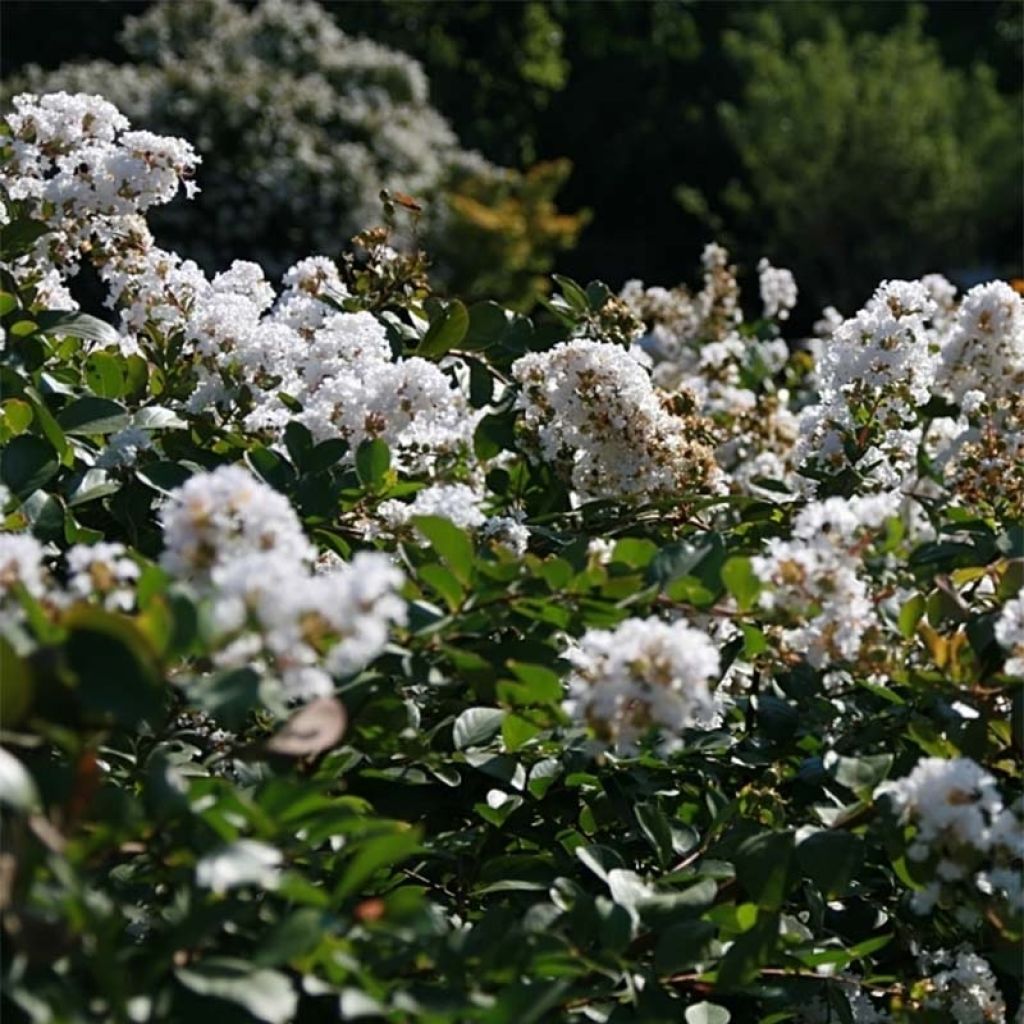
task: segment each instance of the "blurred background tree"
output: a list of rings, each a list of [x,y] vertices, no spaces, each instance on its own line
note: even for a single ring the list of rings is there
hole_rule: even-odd
[[[392,0],[382,3],[329,3],[324,5],[347,36],[364,36],[420,60],[430,79],[429,103],[452,125],[461,151],[474,150],[509,171],[472,181],[454,174],[439,200],[452,228],[434,241],[450,285],[477,294],[507,285],[524,303],[549,267],[582,279],[598,277],[617,287],[628,276],[674,284],[710,237],[722,239],[749,266],[763,253],[796,271],[803,291],[795,326],[806,326],[827,301],[851,307],[881,278],[939,270],[967,283],[980,274],[1020,275],[1022,227],[1022,49],[1024,9],[1016,0],[951,0],[913,5],[900,2],[713,3],[702,0],[495,3],[471,0],[455,3]],[[120,57],[111,40],[124,14],[148,8],[147,3],[31,3],[9,0],[3,5],[6,75],[31,60],[49,69],[71,59]],[[558,210],[592,210],[593,219],[570,250],[582,222]],[[540,169],[515,176],[538,161]]]
[[[416,229],[435,262],[435,276],[444,287],[471,297],[484,292],[509,304],[527,306],[546,288],[555,253],[574,244],[586,215],[559,213],[553,198],[570,170],[565,161],[546,161],[524,171],[495,164],[464,145],[431,100],[428,80],[419,61],[395,48],[343,32],[324,8],[307,0],[268,0],[248,5],[228,0],[190,0],[153,5],[126,20],[119,37],[124,52],[117,61],[104,57],[66,62],[53,69],[30,63],[13,74],[4,92],[65,90],[100,93],[118,106],[136,126],[189,139],[203,156],[198,200],[164,207],[151,218],[158,239],[212,270],[237,257],[256,260],[275,276],[306,253],[335,253],[351,235],[381,220],[381,190],[413,196],[423,210]],[[32,11],[38,20],[50,6],[36,4]]]

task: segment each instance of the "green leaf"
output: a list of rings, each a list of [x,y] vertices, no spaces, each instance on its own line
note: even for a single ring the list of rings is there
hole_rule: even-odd
[[[27,402],[17,399],[10,399],[3,403],[3,417],[7,427],[14,436],[24,433],[30,425],[34,415],[32,406]]]
[[[35,809],[39,803],[39,794],[34,780],[21,761],[4,749],[0,747],[0,803],[19,811],[26,812]]]
[[[102,350],[89,355],[85,363],[85,378],[87,386],[97,396],[112,399],[120,397],[125,392],[125,382],[121,359]]]
[[[541,800],[553,784],[562,771],[562,766],[560,762],[552,758],[548,758],[536,763],[530,771],[527,784],[528,792],[536,799]]]
[[[109,324],[91,315],[77,312],[49,311],[38,314],[37,318],[39,330],[43,333],[60,337],[69,336],[96,343],[103,346],[117,345],[120,339],[117,331]]]
[[[859,837],[849,832],[838,830],[823,830],[814,832],[796,846],[797,862],[801,871],[815,883],[827,899],[832,899],[845,895],[861,867],[864,859],[864,841]]]
[[[192,475],[192,471],[187,467],[178,463],[166,461],[145,464],[136,470],[136,476],[144,483],[162,493],[169,493],[184,484]]]
[[[54,448],[63,464],[70,466],[73,462],[73,453],[63,431],[39,394],[34,388],[27,388],[25,392],[32,404],[37,419],[44,435]]]
[[[109,399],[94,397],[84,397],[74,401],[58,414],[57,422],[67,434],[87,435],[110,434],[122,429],[130,423],[130,417],[125,407]]]
[[[616,850],[600,844],[592,844],[584,846],[580,846],[575,849],[575,854],[585,866],[603,881],[607,882],[610,871],[625,868],[623,860]]]
[[[634,814],[643,834],[654,850],[657,856],[659,864],[663,867],[668,864],[673,854],[672,833],[667,819],[664,813],[656,803],[639,803],[634,808]]]
[[[17,496],[23,499],[50,481],[57,473],[60,467],[57,454],[51,445],[34,435],[26,434],[15,438],[8,443],[0,454],[0,480]]]
[[[721,559],[724,548],[721,537],[717,534],[706,534],[697,539],[676,542],[662,547],[648,565],[647,572],[647,581],[665,588],[674,580],[685,575],[695,575],[706,587],[710,582],[700,570],[705,563],[715,564]]]
[[[727,1024],[731,1019],[731,1013],[722,1006],[706,1002],[701,1002],[689,1006],[684,1013],[685,1024]]]
[[[305,460],[314,447],[312,435],[306,426],[293,420],[286,425],[284,432],[285,446],[292,461],[297,468],[301,470],[305,469]]]
[[[437,563],[429,563],[418,568],[417,573],[418,577],[438,594],[444,600],[450,611],[455,612],[463,602],[465,595],[465,591],[459,582],[451,572],[443,566]]]
[[[473,304],[468,310],[469,321],[465,336],[462,340],[460,347],[467,351],[481,351],[498,343],[506,332],[509,324],[509,313],[498,304],[492,301],[484,301]]]
[[[206,957],[191,967],[177,969],[174,974],[179,983],[197,994],[223,1000],[241,1006],[258,1020],[271,1024],[287,1024],[294,1019],[299,997],[288,976],[281,972],[264,968],[254,968],[246,961],[220,957]]]
[[[463,341],[468,331],[470,323],[470,316],[464,304],[458,300],[453,300],[445,306],[432,322],[416,350],[416,354],[424,358],[433,359],[440,358]]]
[[[16,727],[32,704],[35,689],[33,677],[26,661],[20,657],[5,636],[0,633],[0,720],[7,729]]]
[[[453,742],[456,749],[461,750],[486,744],[499,732],[506,713],[503,709],[483,707],[475,707],[463,711],[456,719],[453,729]]]
[[[21,510],[30,524],[33,534],[42,541],[58,542],[63,539],[65,510],[61,500],[38,489],[24,501]]]
[[[436,516],[416,516],[412,521],[416,528],[430,543],[434,551],[447,566],[458,580],[465,585],[469,584],[472,578],[475,553],[473,543],[466,532],[453,524],[450,520]]]
[[[508,666],[526,691],[520,694],[532,704],[545,704],[560,701],[563,695],[563,685],[558,674],[545,666],[509,661]]]
[[[612,552],[611,561],[620,562],[638,569],[645,568],[658,553],[658,547],[652,541],[642,538],[623,538],[617,541]]]
[[[585,292],[573,279],[557,274],[552,274],[553,280],[559,285],[563,297],[574,311],[581,314],[588,312],[590,304]]]
[[[66,647],[69,666],[77,679],[75,689],[79,703],[86,713],[104,719],[110,719],[133,728],[143,721],[153,726],[161,719],[166,695],[156,659],[146,638],[127,617],[111,613],[94,606],[76,605],[64,616],[63,625],[70,631]]]
[[[120,489],[120,484],[117,480],[111,479],[104,470],[96,469],[89,469],[80,475],[76,482],[68,489],[68,506],[73,508],[116,492]]]
[[[724,991],[756,980],[761,967],[770,960],[778,943],[779,915],[762,911],[758,912],[754,923],[736,939],[726,954],[717,973],[717,985]]]
[[[420,830],[415,828],[408,828],[390,835],[379,836],[361,843],[355,856],[347,866],[335,891],[335,898],[341,900],[357,893],[373,874],[383,868],[392,866],[408,858],[420,850]]]
[[[748,611],[752,608],[761,588],[761,584],[753,569],[749,558],[742,556],[733,556],[726,560],[721,569],[721,575],[722,581],[728,591],[735,599],[740,611]]]
[[[908,639],[913,637],[917,629],[917,625],[924,613],[926,605],[925,599],[921,594],[916,593],[904,603],[900,609],[898,623],[901,634]]]
[[[887,778],[893,762],[893,754],[880,754],[855,757],[836,756],[826,757],[825,764],[839,783],[851,790],[862,799],[870,799],[875,787]]]
[[[0,256],[6,263],[28,252],[36,241],[52,229],[47,223],[26,217],[20,217],[5,225],[0,233]]]
[[[734,859],[737,879],[759,907],[770,910],[781,909],[792,880],[792,865],[794,850],[794,838],[791,833],[766,831],[747,839],[739,846]]]
[[[189,696],[199,708],[205,711],[221,724],[230,729],[239,729],[251,714],[260,704],[260,677],[252,668],[243,668],[205,677],[202,682],[189,688]]]
[[[692,968],[698,962],[705,958],[710,944],[717,932],[716,926],[711,922],[700,919],[690,919],[672,925],[660,932],[655,949],[655,966],[659,974],[668,974]]]
[[[131,422],[132,426],[145,430],[183,429],[187,427],[187,422],[172,410],[162,406],[148,406],[137,411],[133,416]]]
[[[503,742],[505,749],[511,752],[517,750],[541,731],[540,727],[531,720],[516,712],[510,712],[503,718],[501,729]]]
[[[325,919],[322,911],[314,908],[303,908],[289,914],[262,936],[252,958],[252,962],[258,967],[276,967],[303,957],[314,950],[323,938],[325,927]]]
[[[364,486],[372,489],[379,488],[384,482],[391,463],[391,457],[390,450],[386,442],[380,438],[366,439],[358,445],[355,456],[356,471],[360,481]]]

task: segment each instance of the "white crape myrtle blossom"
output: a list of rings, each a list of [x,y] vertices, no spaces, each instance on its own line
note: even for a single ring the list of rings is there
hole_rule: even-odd
[[[819,377],[822,400],[827,403],[841,399],[867,402],[908,415],[915,408],[928,400],[938,364],[927,322],[937,306],[921,282],[892,280],[882,283],[860,312],[836,328],[828,345],[823,349]]]
[[[712,420],[721,439],[715,454],[732,490],[753,494],[764,493],[757,481],[764,477],[795,488],[792,454],[800,422],[790,407],[791,397],[787,390],[776,387],[772,379],[789,360],[789,347],[782,338],[743,337],[739,329],[742,323],[738,285],[726,251],[713,243],[704,251],[704,288],[693,296],[683,285],[674,289],[644,288],[640,281],[629,281],[619,296],[633,314],[645,324],[648,332],[638,344],[653,360],[652,379],[662,390],[692,394],[699,412]],[[796,300],[791,275],[762,261],[765,315],[782,321]]]
[[[295,415],[280,397],[289,395],[304,407],[298,418],[318,440],[346,439],[352,451],[366,438],[383,438],[392,449],[395,467],[412,472],[432,472],[440,461],[458,458],[470,450],[474,430],[483,412],[472,409],[462,389],[435,363],[418,358],[395,361],[383,325],[369,313],[340,313],[334,305],[347,295],[336,266],[325,257],[308,257],[285,274],[285,290],[275,306],[275,294],[257,263],[239,260],[210,280],[195,262],[156,246],[140,213],[173,197],[181,181],[191,177],[197,162],[186,142],[127,130],[127,121],[109,104],[97,97],[59,95],[46,97],[19,96],[8,121],[14,133],[15,160],[4,168],[2,183],[10,195],[32,203],[57,202],[63,213],[27,260],[42,273],[48,289],[57,291],[87,251],[108,290],[108,304],[121,314],[121,354],[146,354],[155,339],[183,335],[182,359],[196,359],[188,412],[214,411],[228,417],[244,399],[243,422],[249,430],[280,432]],[[129,466],[145,445],[136,435],[124,435],[102,459],[102,469]],[[65,181],[54,162],[54,152],[75,172]]]
[[[415,516],[439,516],[447,519],[460,528],[475,529],[483,525],[487,519],[480,506],[485,496],[478,490],[465,484],[438,484],[423,489],[417,492],[412,502],[404,502],[392,499],[381,503],[376,513],[392,529],[400,528],[410,523]]]
[[[240,466],[226,466],[191,478],[173,493],[163,511],[165,550],[160,563],[173,575],[196,583],[210,599],[212,624],[220,646],[213,658],[222,669],[264,664],[281,680],[286,697],[306,699],[331,693],[334,677],[353,674],[375,658],[386,647],[391,626],[405,623],[407,606],[397,592],[405,578],[384,553],[358,552],[350,563],[338,561],[314,567],[315,552],[288,500]]]
[[[23,587],[28,594],[37,599],[41,598],[47,593],[47,574],[44,562],[44,548],[35,538],[28,534],[8,533],[0,533],[0,593],[6,601],[16,587]]]
[[[1006,1005],[989,963],[968,946],[955,951],[938,950],[919,955],[920,968],[928,983],[928,992],[924,1002],[926,1008],[947,1013],[954,1024],[1006,1024]]]
[[[566,710],[577,720],[588,725],[598,740],[628,754],[648,732],[657,728],[667,749],[677,744],[681,730],[696,725],[706,726],[714,718],[715,708],[709,684],[719,674],[720,662],[717,647],[705,633],[679,621],[670,623],[653,618],[627,620],[612,630],[589,629],[565,654],[572,665]]]
[[[238,465],[226,465],[207,473],[196,474],[174,491],[162,511],[165,549],[160,561],[163,567],[179,578],[207,579],[215,568],[249,555],[276,555],[297,565],[310,564],[315,554],[288,499]]]
[[[978,920],[978,910],[972,903],[983,905],[992,898],[1005,899],[1018,913],[1021,908],[1020,860],[1024,857],[1024,829],[1019,806],[1005,807],[995,778],[970,758],[951,759],[923,757],[908,776],[881,784],[875,792],[876,797],[886,796],[902,821],[911,823],[916,831],[907,855],[916,862],[935,862],[935,878],[913,895],[911,905],[919,913],[929,913],[939,901],[958,903],[957,915],[967,924]]]
[[[136,215],[173,199],[183,181],[189,194],[196,190],[191,180],[200,161],[189,143],[177,138],[157,136],[145,131],[128,131],[129,123],[114,106],[99,96],[59,92],[41,96],[28,93],[15,96],[5,120],[11,132],[11,159],[4,167],[0,181],[10,198],[26,204],[28,213],[52,229],[37,242],[36,253],[46,254],[61,273],[76,272],[82,251],[95,245],[106,249],[117,235],[129,233]]]
[[[314,574],[280,556],[250,555],[221,567],[214,574],[214,620],[220,631],[237,638],[218,653],[215,660],[221,667],[242,667],[264,657],[280,674],[288,697],[306,699],[331,693],[333,677],[353,674],[374,659],[386,646],[391,625],[405,623],[406,605],[396,592],[404,577],[383,553],[361,552],[349,563],[341,563]],[[256,625],[257,633],[242,632],[246,625]]]
[[[201,858],[196,865],[196,881],[199,886],[211,889],[214,893],[222,894],[233,888],[250,885],[269,890],[275,889],[279,883],[283,856],[279,850],[268,844],[257,840],[239,839]]]
[[[95,464],[99,469],[122,469],[134,466],[142,453],[153,448],[152,440],[149,432],[141,428],[129,425],[108,438],[107,443],[97,458]]]
[[[1005,672],[1010,675],[1024,677],[1024,591],[1007,602],[1003,608],[995,625],[995,636],[1000,645],[1008,654],[1004,668]]]
[[[976,407],[979,403],[975,395],[980,392],[983,402],[1020,393],[1024,388],[1024,299],[1005,282],[996,281],[975,286],[963,298],[942,349],[935,389],[963,405],[967,402]]]
[[[524,521],[524,514],[516,512],[510,515],[489,516],[480,529],[481,536],[502,547],[506,548],[516,555],[523,555],[528,550],[531,534],[530,530]]]
[[[647,372],[631,354],[616,345],[581,339],[558,344],[549,351],[525,355],[512,365],[512,376],[522,386],[518,404],[523,411],[525,428],[542,457],[557,467],[581,500],[606,497],[657,500],[717,485],[718,473],[699,418],[671,412],[668,396],[657,392]]]
[[[324,377],[311,384],[302,373],[303,387],[298,396],[305,409],[297,417],[318,441],[338,436],[348,441],[353,450],[364,440],[379,438],[389,443],[395,467],[411,473],[435,471],[438,461],[470,451],[473,433],[484,411],[472,409],[465,395],[436,364],[416,356],[396,362],[368,357],[345,370]]]
[[[98,598],[108,610],[129,611],[135,604],[135,584],[141,574],[138,563],[130,557],[124,545],[119,543],[99,542],[94,544],[76,544],[68,551],[66,557],[69,573],[67,588],[70,596],[81,599]]]
[[[860,460],[878,490],[910,486],[916,478],[916,454],[921,438],[919,429],[912,425],[917,409],[929,400],[938,368],[938,345],[931,319],[939,308],[928,287],[920,281],[883,281],[867,304],[855,316],[834,327],[826,343],[821,346],[816,372],[820,402],[803,410],[794,457],[797,462],[840,469],[847,464],[846,440],[858,433],[865,415],[880,431],[873,447]]]
[[[788,319],[790,312],[796,305],[798,292],[793,273],[787,269],[774,267],[766,258],[762,258],[757,265],[760,293],[763,305],[764,318],[783,320]]]
[[[842,986],[843,992],[849,1007],[853,1024],[885,1024],[891,1020],[890,1015],[876,1007],[867,993],[861,988],[858,980],[851,978],[848,982],[844,975],[830,980],[829,985]],[[827,999],[820,996],[814,996],[800,1011],[799,1021],[803,1024],[834,1024],[841,1019]]]
[[[846,499],[837,497],[807,504],[795,517],[791,538],[769,538],[763,554],[752,557],[750,566],[764,587],[758,599],[763,610],[782,616],[781,642],[785,651],[803,655],[818,669],[837,661],[856,661],[867,633],[880,624],[862,569],[861,550],[888,519],[901,513],[902,495],[891,493]]]

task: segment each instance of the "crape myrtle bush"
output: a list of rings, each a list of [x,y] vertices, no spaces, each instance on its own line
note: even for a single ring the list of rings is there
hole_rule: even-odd
[[[208,271],[238,256],[259,262],[277,278],[296,257],[330,247],[370,222],[377,214],[380,188],[399,190],[425,202],[419,228],[431,252],[438,281],[463,293],[529,305],[545,283],[556,253],[574,243],[587,217],[559,212],[553,199],[571,170],[567,160],[542,162],[523,172],[493,164],[461,146],[455,132],[430,101],[428,80],[420,63],[397,50],[341,32],[325,9],[307,0],[264,0],[248,6],[226,0],[157,3],[141,16],[127,18],[120,37],[128,60],[71,63],[52,71],[29,65],[5,90],[101,92],[134,121],[166,134],[186,133],[204,159],[203,192],[194,204],[176,204],[156,211],[151,225],[163,244],[184,249]]]
[[[190,144],[137,129],[97,95],[18,96],[3,128],[3,529],[0,556],[3,747],[0,756],[4,999],[11,1018],[41,1021],[635,1021],[1018,1021],[1022,897],[1021,688],[1024,677],[1024,302],[999,281],[958,294],[942,277],[884,282],[850,318],[828,309],[813,340],[789,345],[780,332],[798,296],[792,275],[762,260],[745,320],[736,271],[722,247],[707,246],[699,288],[559,284],[543,320],[430,295],[420,254],[393,248],[387,227],[363,233],[340,259],[304,258],[274,288],[256,263],[239,261],[213,276],[153,241],[145,215],[204,179]],[[73,291],[91,273],[109,294],[102,318],[78,310]]]

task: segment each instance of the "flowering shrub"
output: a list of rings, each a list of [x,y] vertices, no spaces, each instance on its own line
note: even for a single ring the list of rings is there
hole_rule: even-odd
[[[204,158],[203,191],[197,202],[156,210],[152,223],[159,238],[210,269],[237,256],[256,261],[278,277],[292,259],[312,251],[328,251],[377,216],[381,189],[411,194],[424,203],[420,229],[428,241],[438,277],[449,287],[530,305],[557,253],[575,243],[586,217],[558,212],[553,199],[571,170],[567,161],[540,164],[526,172],[497,166],[462,146],[449,124],[430,102],[428,80],[420,64],[402,52],[342,33],[326,10],[310,0],[264,0],[248,6],[228,0],[159,3],[140,16],[127,18],[121,38],[128,59],[123,63],[91,61],[49,70],[29,66],[14,90],[101,92],[134,120],[170,134],[188,134]]]
[[[19,95],[4,125],[0,590],[3,740],[0,773],[4,995],[15,1012],[36,1021],[388,1019],[395,1021],[1009,1021],[1019,1005],[1024,817],[1020,778],[1024,627],[1024,491],[1021,447],[1024,311],[1019,295],[996,282],[958,296],[942,278],[885,282],[852,318],[830,311],[809,344],[787,343],[778,327],[798,298],[791,275],[762,262],[757,318],[745,321],[738,277],[723,248],[707,246],[700,289],[560,284],[545,319],[429,295],[419,256],[394,250],[385,231],[366,232],[345,259],[304,258],[274,288],[256,262],[237,262],[213,276],[153,241],[145,213],[204,180],[190,144],[133,130],[115,108],[95,95]],[[79,310],[74,294],[88,273],[107,291],[103,317]]]

